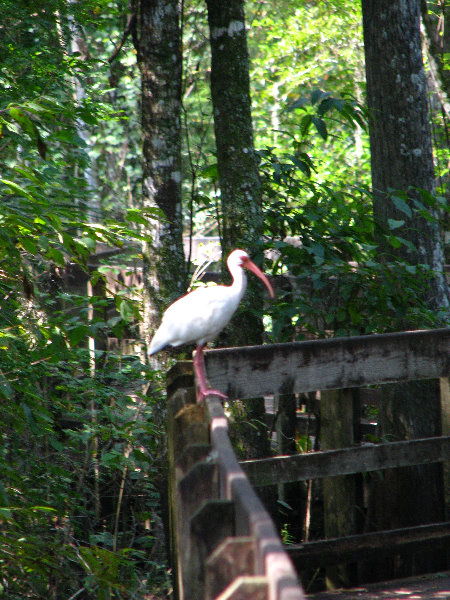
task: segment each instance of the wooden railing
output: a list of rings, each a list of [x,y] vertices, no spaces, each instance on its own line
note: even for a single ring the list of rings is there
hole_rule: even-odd
[[[179,600],[245,599],[254,600],[301,600],[305,597],[298,583],[295,570],[283,547],[273,523],[237,461],[228,434],[228,426],[221,402],[216,396],[208,396],[202,404],[194,403],[193,390],[185,387],[189,376],[190,363],[179,363],[169,374],[169,459],[170,463],[169,500],[171,515],[172,564],[176,571],[176,587]]]
[[[443,329],[252,347],[211,350],[204,354],[210,385],[227,393],[230,400],[357,387],[381,383],[437,378],[441,381],[442,436],[431,438],[362,446],[287,456],[280,456],[238,463],[229,440],[227,420],[218,397],[209,396],[203,404],[195,403],[190,363],[178,363],[168,375],[171,534],[172,538],[172,563],[177,573],[176,581],[178,597],[185,600],[221,598],[288,600],[304,598],[304,593],[298,584],[293,564],[300,569],[320,565],[330,565],[395,550],[399,548],[448,547],[450,536],[450,522],[350,536],[340,539],[322,540],[283,547],[272,522],[252,487],[284,484],[290,482],[436,462],[443,462],[447,503],[450,496],[449,482],[450,440],[450,329]]]

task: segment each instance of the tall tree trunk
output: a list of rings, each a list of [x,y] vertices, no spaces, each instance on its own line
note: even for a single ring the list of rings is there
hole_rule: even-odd
[[[444,187],[448,206],[450,202],[450,158],[448,151],[450,144],[450,69],[445,68],[445,56],[450,54],[450,3],[444,0],[432,1],[421,0],[421,10],[423,25],[425,48],[428,65],[427,78],[430,100],[430,108],[433,124],[433,142],[440,155],[437,162],[440,172],[439,176],[443,179],[438,183]],[[444,216],[444,227],[447,237],[450,230],[450,216],[447,212]],[[446,263],[450,263],[450,243],[444,246]]]
[[[374,192],[374,216],[377,223],[384,231],[389,231],[388,219],[405,220],[405,225],[395,231],[414,245],[415,251],[408,246],[403,246],[396,251],[396,256],[413,264],[428,264],[435,274],[428,286],[427,300],[431,308],[449,308],[448,292],[443,273],[443,254],[438,222],[431,222],[417,214],[413,201],[422,199],[416,190],[409,190],[409,204],[414,213],[410,220],[385,197],[389,189],[406,190],[412,186],[433,193],[435,189],[435,179],[426,91],[426,84],[421,47],[419,5],[417,0],[411,2],[362,0],[368,105],[372,117],[370,121],[370,141],[372,172],[372,185]],[[381,239],[384,254],[393,254],[392,248]],[[438,217],[437,210],[432,211],[433,216]]]
[[[179,5],[178,0],[133,0],[136,17],[133,38],[141,75],[142,101],[143,169],[143,194],[142,207],[144,212],[158,210],[162,213],[164,220],[155,220],[153,226],[145,231],[153,240],[143,246],[144,274],[144,336],[148,342],[159,322],[160,313],[172,301],[186,290],[186,277],[182,235],[181,181],[181,43]],[[167,457],[166,438],[163,433],[156,439],[159,473],[156,484],[162,498],[166,498],[167,482]],[[166,423],[164,406],[162,402],[154,406],[154,421],[159,431],[164,432]],[[169,531],[167,505],[163,501],[162,510],[165,531]]]
[[[136,18],[133,34],[134,44],[137,51],[137,60],[141,72],[142,100],[143,160],[143,211],[160,209],[165,220],[155,220],[154,225],[146,232],[152,236],[152,243],[144,246],[145,319],[146,336],[150,336],[161,311],[166,305],[186,290],[186,278],[182,236],[181,187],[181,145],[180,126],[181,104],[181,43],[179,5],[177,0],[135,0],[134,7]]]
[[[254,148],[249,81],[249,65],[243,0],[232,0],[226,3],[219,0],[207,0],[211,50],[211,92],[213,105],[222,216],[222,249],[224,258],[235,248],[242,248],[254,255],[260,252],[263,224],[261,185],[258,170],[258,162]],[[262,290],[249,277],[249,290],[239,313],[239,327],[231,325],[229,340],[231,345],[242,345],[261,342],[262,328],[252,309],[262,306]]]
[[[380,236],[381,259],[387,255],[414,264],[427,264],[434,272],[434,276],[424,287],[424,297],[430,308],[448,310],[448,292],[443,273],[443,255],[439,229],[436,222],[430,222],[413,212],[413,217],[409,220],[386,197],[390,188],[406,190],[413,186],[434,193],[434,172],[424,70],[421,49],[419,7],[418,0],[362,0],[367,87],[367,103],[371,112],[370,135],[374,216],[378,225],[385,231],[389,231],[389,219],[406,220],[400,235],[414,244],[414,249],[405,246],[394,251]],[[375,528],[391,528],[438,521],[443,515],[441,470],[436,464],[430,467],[391,470],[384,472],[382,481],[377,479],[375,493],[376,503],[370,510],[371,525]],[[384,386],[384,397],[379,416],[379,437],[391,439],[408,439],[438,435],[440,430],[439,392],[435,382],[411,382],[403,385]],[[396,561],[383,576],[410,574],[414,561]],[[415,565],[419,570],[429,568],[426,556],[415,557]],[[417,192],[410,189],[408,196],[409,207],[414,208],[414,199],[421,199]]]
[[[243,0],[207,0],[211,53],[211,92],[213,107],[222,216],[222,252],[225,259],[233,248],[244,248],[254,257],[260,252],[263,226],[261,182],[259,177],[257,156],[254,149],[249,77],[249,65]],[[263,306],[264,291],[254,277],[250,276],[247,293],[237,313],[220,342],[235,346],[261,343],[263,331],[262,322],[255,312]],[[264,424],[264,399],[260,398],[235,408],[241,420],[237,428],[244,457],[266,456],[271,452]],[[263,495],[269,509],[275,498],[268,489]]]

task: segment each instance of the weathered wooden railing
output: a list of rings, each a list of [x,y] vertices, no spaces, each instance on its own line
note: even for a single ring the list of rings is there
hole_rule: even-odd
[[[238,464],[227,435],[227,423],[220,400],[210,396],[203,405],[197,404],[183,364],[178,364],[169,376],[169,440],[171,468],[171,504],[173,563],[177,569],[178,595],[185,600],[206,598],[291,599],[303,598],[303,593],[297,585],[295,573],[270,519],[249,483],[260,486],[435,462],[443,462],[447,504],[449,500],[450,421],[450,329],[445,329],[325,340],[254,347],[212,350],[204,354],[210,385],[227,393],[231,400],[253,398],[258,396],[351,388],[382,383],[439,378],[441,383],[442,437],[437,437],[246,461]],[[447,547],[450,539],[450,521],[400,530],[384,531],[292,545],[285,547],[298,568],[339,563],[396,548]]]
[[[304,598],[293,565],[284,550],[273,523],[237,461],[228,436],[228,426],[221,402],[216,396],[210,396],[201,404],[194,403],[193,388],[186,388],[188,375],[184,369],[188,365],[179,363],[169,374],[169,458],[170,462],[169,501],[171,514],[172,564],[176,571],[176,583],[178,598],[185,600],[212,600],[216,598],[231,600],[300,600]]]

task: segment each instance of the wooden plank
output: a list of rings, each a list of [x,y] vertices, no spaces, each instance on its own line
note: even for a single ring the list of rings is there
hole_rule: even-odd
[[[443,436],[450,436],[450,377],[440,378],[441,415],[441,432]],[[444,494],[444,496],[446,519],[450,519],[450,459],[443,463]]]
[[[216,466],[213,462],[196,463],[178,482],[176,498],[177,517],[179,533],[177,537],[179,566],[178,577],[179,594],[180,600],[189,600],[195,597],[198,590],[202,590],[203,582],[203,549],[199,546],[197,538],[191,527],[192,519],[203,504],[209,500],[214,501],[217,497],[217,471]]]
[[[167,381],[170,388],[167,405],[168,425],[168,457],[169,461],[168,478],[168,489],[170,542],[171,564],[173,571],[174,592],[176,597],[183,600],[183,564],[184,558],[182,540],[186,538],[185,523],[181,517],[182,511],[179,500],[179,477],[182,473],[178,465],[180,455],[185,449],[182,443],[187,440],[183,434],[183,429],[191,423],[198,425],[199,410],[195,403],[195,392],[193,385],[192,363],[178,363],[168,372]],[[187,384],[186,377],[190,378],[190,390],[180,387]],[[194,440],[198,442],[198,437]]]
[[[321,392],[321,410],[320,414],[321,424],[320,435],[321,447],[324,451],[352,447],[355,443],[355,410],[358,405],[357,389],[348,388],[340,390],[329,390]],[[355,475],[342,475],[323,478],[323,506],[324,530],[326,538],[333,538],[357,534],[358,492],[357,481]],[[326,584],[328,589],[335,589],[341,587],[349,587],[353,578],[353,570],[351,566],[342,563],[329,566],[326,570]]]
[[[358,447],[308,453],[298,455],[280,456],[266,459],[242,461],[241,466],[247,474],[252,484],[256,486],[264,486],[303,480],[358,473],[400,467],[446,461],[450,459],[450,436],[446,436],[372,445],[365,445]]]
[[[312,600],[385,600],[398,599],[402,598],[406,600],[448,600],[450,597],[450,571],[446,572],[436,573],[403,579],[392,580],[388,582],[383,582],[361,585],[354,589],[330,591],[316,593],[308,596]]]
[[[286,546],[286,550],[298,569],[314,568],[351,561],[368,560],[373,556],[390,555],[402,552],[409,552],[422,551],[426,548],[431,549],[440,547],[447,548],[450,541],[450,522],[441,523],[386,531],[376,532],[326,540],[315,541],[302,544],[295,544]]]
[[[168,371],[166,375],[166,388],[168,397],[172,396],[172,395],[176,389],[182,389],[186,390],[194,387],[194,382],[193,361],[177,361]]]
[[[400,381],[445,377],[450,375],[450,328],[442,329],[316,340],[304,342],[212,350],[205,352],[205,364],[211,386],[225,392],[230,399],[237,398],[244,399],[277,393],[281,393],[287,379],[292,383],[292,391],[297,393],[317,390],[336,389]]]
[[[228,537],[221,543],[207,559],[205,567],[205,600],[215,600],[219,594],[223,592],[237,577],[248,575],[253,576],[255,572],[255,543],[253,538],[249,537]]]
[[[267,578],[262,576],[240,576],[215,600],[270,600],[268,593],[268,585]]]
[[[197,537],[197,544],[202,546],[204,550],[204,555],[203,566],[207,558],[220,543],[234,534],[234,507],[232,502],[225,500],[210,500],[203,503],[197,511],[193,514],[191,521],[191,532]]]

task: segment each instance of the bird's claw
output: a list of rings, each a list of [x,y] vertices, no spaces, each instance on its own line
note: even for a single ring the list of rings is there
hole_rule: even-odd
[[[198,391],[198,402],[202,402],[206,396],[213,395],[217,396],[223,399],[223,400],[227,400],[228,396],[220,391],[216,389],[204,389],[206,390],[202,390]]]

